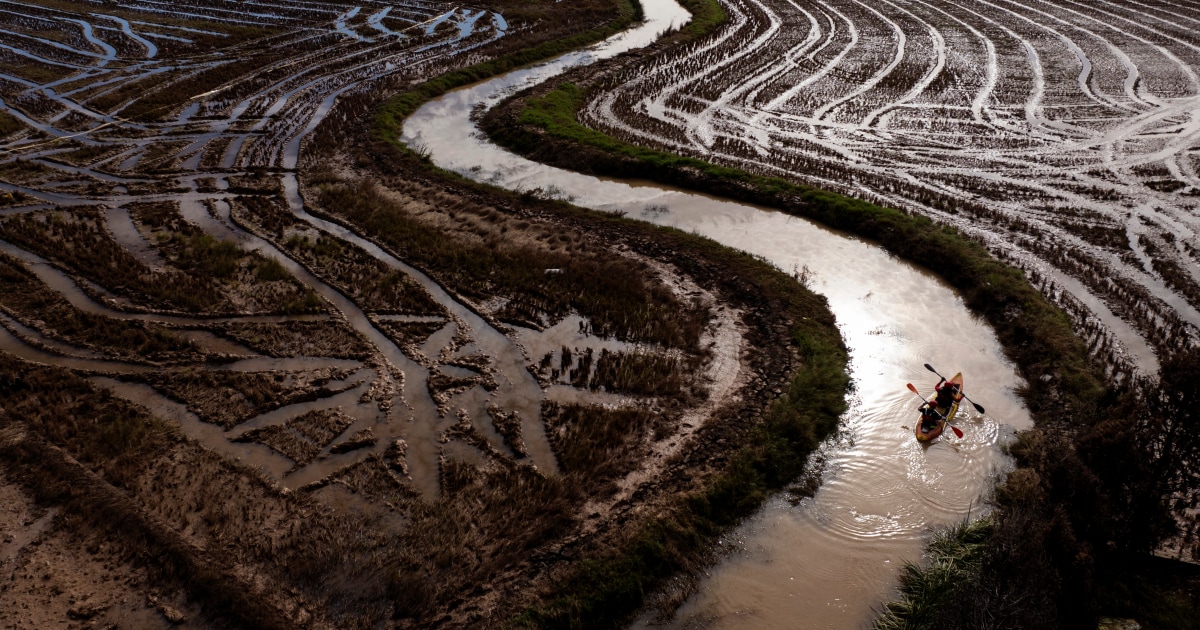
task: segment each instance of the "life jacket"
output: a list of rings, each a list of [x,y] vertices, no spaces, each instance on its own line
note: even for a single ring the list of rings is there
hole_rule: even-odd
[[[936,410],[936,406],[932,404],[926,404],[922,408],[921,423],[928,425],[935,425],[940,418],[940,417]]]
[[[961,394],[956,385],[944,380],[935,387],[937,395],[936,400],[938,406],[944,408],[949,408],[954,402],[963,399]]]

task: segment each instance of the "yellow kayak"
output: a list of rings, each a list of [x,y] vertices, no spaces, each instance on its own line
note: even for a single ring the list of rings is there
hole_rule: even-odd
[[[947,423],[953,421],[958,410],[959,404],[963,397],[963,377],[961,371],[947,382],[957,385],[959,393],[955,397],[949,408],[937,407],[937,412],[945,417],[939,418],[934,426],[928,427],[919,418],[916,424],[915,433],[916,439],[921,442],[929,442],[940,436],[944,430]],[[928,398],[927,405],[936,406],[937,394],[936,392]]]

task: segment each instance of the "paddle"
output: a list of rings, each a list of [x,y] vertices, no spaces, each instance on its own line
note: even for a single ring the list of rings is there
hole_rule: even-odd
[[[960,392],[966,400],[971,403],[978,412],[982,414],[986,413],[983,407],[966,397],[965,393]],[[927,363],[923,366],[928,370],[939,376],[943,381],[947,379],[938,372],[929,364]]]
[[[933,411],[940,417],[947,422],[947,424],[958,438],[963,438],[964,434],[961,430],[951,424],[946,416],[937,411],[936,407],[932,407]],[[909,390],[922,399],[923,402],[928,402],[910,382],[907,386]]]

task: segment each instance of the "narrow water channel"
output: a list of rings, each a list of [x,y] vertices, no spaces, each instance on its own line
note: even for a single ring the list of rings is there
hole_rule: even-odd
[[[969,313],[958,296],[940,280],[891,256],[879,247],[778,212],[642,183],[603,180],[537,164],[486,143],[469,118],[474,108],[491,106],[513,91],[544,81],[574,66],[600,60],[649,43],[662,31],[685,22],[688,14],[671,0],[643,0],[646,22],[599,45],[451,93],[423,107],[405,123],[404,142],[426,148],[437,166],[510,189],[552,191],[590,209],[625,212],[628,216],[692,231],[767,259],[781,269],[807,277],[810,287],[827,297],[851,352],[854,392],[839,435],[822,446],[821,487],[814,496],[794,504],[784,496],[775,497],[722,543],[731,551],[708,574],[668,627],[694,628],[858,628],[869,622],[880,605],[893,595],[901,563],[918,560],[928,532],[980,514],[982,501],[1007,463],[999,448],[1015,431],[1032,426],[1028,414],[1014,393],[1021,381],[1003,355],[992,331]],[[904,387],[909,381],[927,392],[937,378],[922,367],[930,362],[945,375],[963,371],[967,394],[987,408],[988,414],[961,418],[962,440],[948,435],[927,448],[917,445],[911,430],[919,400]],[[635,628],[660,624],[660,620],[640,619]]]

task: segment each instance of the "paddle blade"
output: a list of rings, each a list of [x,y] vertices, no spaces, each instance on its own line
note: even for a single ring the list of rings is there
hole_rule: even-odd
[[[936,370],[929,364],[927,363],[923,365],[927,370],[932,372],[936,374]]]
[[[907,387],[907,388],[914,393],[918,395],[920,395],[919,391],[917,390],[913,384],[909,383],[908,382]]]
[[[981,414],[982,414],[986,413],[984,409],[981,405],[972,402],[973,405],[976,410]]]
[[[962,431],[958,428],[951,425],[951,428],[955,435],[959,438],[963,438],[964,435]]]

